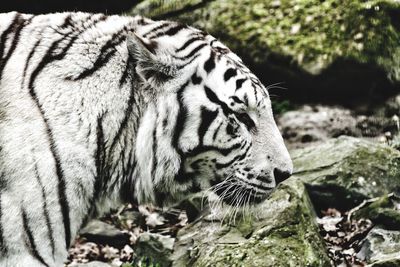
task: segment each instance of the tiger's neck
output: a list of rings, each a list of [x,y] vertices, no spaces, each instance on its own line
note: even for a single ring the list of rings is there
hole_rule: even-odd
[[[126,202],[137,203],[136,194],[134,187],[137,165],[137,136],[140,123],[149,105],[150,99],[148,95],[140,85],[134,72],[134,65],[128,70],[126,85],[121,88],[115,88],[116,92],[124,92],[128,95],[126,103],[121,107],[116,108],[116,110],[107,110],[97,119],[95,149],[95,157],[96,175],[93,192],[93,197],[90,204],[89,217],[97,216],[101,215]]]

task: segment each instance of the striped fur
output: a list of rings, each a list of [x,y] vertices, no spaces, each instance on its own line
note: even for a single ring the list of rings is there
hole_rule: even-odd
[[[272,116],[271,105],[266,89],[235,54],[211,36],[191,27],[168,21],[157,22],[140,17],[105,16],[101,14],[67,13],[33,16],[14,12],[0,15],[0,266],[61,266],[66,257],[69,245],[80,228],[90,217],[97,216],[124,201],[151,202],[163,205],[175,203],[189,194],[211,188],[214,194],[229,205],[242,205],[246,202],[258,202],[265,198],[277,184],[273,175],[288,176],[292,170],[291,161]]]

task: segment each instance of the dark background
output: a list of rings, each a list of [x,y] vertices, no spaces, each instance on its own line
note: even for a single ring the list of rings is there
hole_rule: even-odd
[[[95,1],[91,0],[71,0],[67,1],[53,0],[10,0],[8,1],[4,1],[4,3],[0,3],[0,12],[4,12],[17,11],[24,13],[40,14],[45,13],[55,12],[72,11],[77,11],[98,12],[108,14],[114,14],[121,13],[127,11],[140,1],[136,0],[116,0],[112,1],[108,0],[99,0]]]

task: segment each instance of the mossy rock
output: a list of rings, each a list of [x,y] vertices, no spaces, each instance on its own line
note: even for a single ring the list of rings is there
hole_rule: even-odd
[[[173,266],[242,266],[246,267],[263,266],[331,266],[323,242],[318,232],[318,228],[315,222],[315,214],[304,186],[300,181],[291,180],[283,184],[272,194],[270,198],[244,217],[238,215],[236,221],[224,222],[203,219],[180,230],[175,244],[173,258]]]
[[[345,210],[353,207],[361,202],[362,200],[381,196],[388,193],[400,191],[400,152],[386,145],[371,142],[351,137],[342,136],[336,139],[332,139],[323,144],[293,151],[291,153],[295,169],[294,176],[304,182],[309,190],[312,198],[318,208],[324,208],[333,206],[345,209]]]
[[[375,225],[380,225],[389,230],[395,230],[400,231],[400,210],[396,207],[400,204],[398,196],[385,195],[381,197],[358,210],[354,214],[354,218],[367,218],[371,220]]]
[[[400,2],[393,0],[355,0],[351,1],[331,0],[307,0],[303,1],[291,0],[232,0],[228,1],[192,0],[177,1],[144,0],[129,13],[139,14],[155,18],[177,20],[203,29],[220,39],[241,56],[256,72],[265,83],[284,82],[291,89],[289,93],[309,98],[307,92],[322,96],[331,93],[331,97],[351,94],[366,97],[373,91],[383,94],[399,90],[400,78]]]
[[[362,242],[360,251],[357,253],[357,257],[365,261],[371,265],[367,265],[376,267],[379,266],[384,267],[399,266],[400,260],[400,231],[395,231],[387,230],[380,227],[373,227]]]

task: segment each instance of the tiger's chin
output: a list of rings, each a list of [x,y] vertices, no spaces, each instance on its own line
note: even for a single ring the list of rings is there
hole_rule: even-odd
[[[272,192],[273,192],[274,188],[269,188],[266,190],[261,190],[254,188],[249,188],[244,185],[238,184],[231,184],[225,188],[217,188],[214,192],[223,203],[235,207],[250,206],[254,206],[263,202],[267,199]]]

